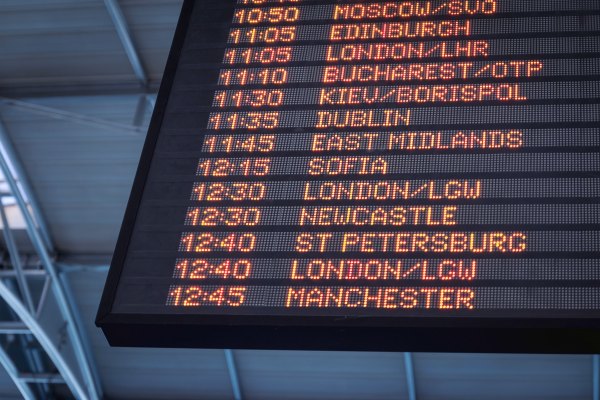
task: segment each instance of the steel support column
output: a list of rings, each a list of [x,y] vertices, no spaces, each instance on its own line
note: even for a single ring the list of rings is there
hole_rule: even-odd
[[[93,359],[93,354],[90,346],[86,339],[83,335],[84,329],[84,324],[81,318],[81,314],[76,310],[74,310],[74,322],[76,327],[79,332],[82,332],[83,351],[85,352],[86,359],[91,362]],[[68,278],[67,274],[63,273],[57,266],[61,282],[63,287],[67,298],[70,304],[76,304],[75,301]],[[90,372],[92,376],[93,381],[96,388],[101,388],[101,383],[99,373],[96,368],[90,368]],[[98,397],[102,397],[101,392]],[[98,389],[99,393],[101,389]]]
[[[416,387],[413,362],[412,353],[406,352],[403,354],[404,358],[405,372],[407,384],[408,394],[408,400],[417,400]]]
[[[592,375],[593,389],[593,400],[600,400],[600,355],[593,355],[592,357],[593,369]]]
[[[234,400],[243,400],[239,378],[236,364],[233,352],[232,350],[227,349],[224,350],[228,372],[234,396]]]

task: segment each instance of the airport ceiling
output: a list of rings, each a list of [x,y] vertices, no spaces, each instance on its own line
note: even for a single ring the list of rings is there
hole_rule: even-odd
[[[114,247],[164,66],[182,2],[178,0],[1,0],[0,5],[0,122],[9,136],[39,204],[55,245],[58,262],[62,265],[85,328],[105,396],[110,399],[234,399],[230,370],[223,350],[116,349],[108,346],[103,336],[93,323],[111,254]],[[234,351],[242,399],[306,399],[343,400],[408,399],[413,385],[418,400],[593,400],[592,356],[522,355],[411,354],[414,375],[407,369],[405,354],[379,353],[260,351]],[[0,373],[0,399],[18,398],[18,392],[7,377]],[[119,6],[125,26],[116,25],[111,4]]]

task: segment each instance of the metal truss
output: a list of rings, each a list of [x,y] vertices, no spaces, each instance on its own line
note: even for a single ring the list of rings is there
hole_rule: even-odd
[[[97,373],[77,314],[73,308],[72,300],[53,261],[51,240],[25,179],[11,144],[6,131],[0,120],[0,170],[9,189],[7,193],[0,193],[0,216],[3,226],[2,235],[9,258],[0,267],[0,298],[4,301],[0,308],[0,363],[5,369],[24,398],[30,400],[50,398],[57,389],[64,391],[64,384],[69,389],[73,397],[80,400],[97,400],[101,398],[101,391]],[[36,254],[34,263],[23,261],[23,256],[18,247],[16,239],[7,214],[7,207],[18,208],[25,222],[28,239]],[[53,385],[63,385],[60,389]]]
[[[71,307],[72,300],[68,288],[68,282],[61,276],[52,259],[53,247],[51,238],[26,180],[6,131],[0,119],[0,170],[4,175],[11,191],[7,195],[15,200],[25,220],[29,238],[39,258],[38,279],[43,278],[42,292],[36,297],[30,288],[31,278],[26,272],[10,228],[3,203],[0,204],[0,214],[2,218],[4,239],[12,267],[11,273],[0,270],[0,297],[7,303],[15,319],[0,324],[0,336],[22,335],[19,348],[26,353],[22,355],[28,362],[30,373],[20,372],[10,353],[4,349],[0,340],[0,363],[8,373],[25,399],[46,398],[52,384],[66,384],[77,399],[94,400],[101,398],[101,389],[90,351],[84,341],[84,334],[77,314]],[[125,17],[117,0],[104,0],[106,10],[110,16],[138,82],[139,101],[132,125],[122,124],[43,106],[15,99],[0,97],[0,104],[56,119],[133,134],[145,133],[144,121],[147,111],[153,109],[156,99],[141,59],[135,46]],[[75,357],[79,375],[75,373],[38,321],[49,293],[52,293],[62,315]],[[232,351],[225,352],[235,399],[242,399]],[[47,355],[56,371],[46,372],[39,353]],[[4,281],[11,281],[14,287],[7,286]]]

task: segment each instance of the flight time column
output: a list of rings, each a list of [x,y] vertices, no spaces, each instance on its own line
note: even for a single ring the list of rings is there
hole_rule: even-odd
[[[260,0],[240,0],[239,5],[249,6],[236,9],[228,39],[229,48],[225,50],[223,65],[236,65],[237,69],[223,68],[219,75],[219,85],[223,87],[236,86],[238,89],[219,90],[215,92],[212,105],[214,111],[210,115],[203,146],[204,157],[199,160],[196,175],[199,182],[193,186],[192,201],[210,205],[210,207],[189,207],[184,225],[203,230],[199,232],[187,232],[182,235],[178,250],[194,256],[177,260],[173,278],[204,283],[200,285],[175,285],[170,288],[167,305],[188,307],[209,306],[237,307],[244,305],[248,296],[248,286],[237,285],[252,276],[253,264],[251,253],[262,244],[252,228],[261,225],[262,208],[244,206],[248,203],[255,204],[265,199],[268,194],[268,187],[265,181],[271,170],[272,159],[268,156],[277,146],[277,136],[271,132],[279,126],[279,111],[270,111],[284,103],[284,92],[275,87],[287,83],[288,70],[283,66],[292,61],[292,47],[280,46],[293,42],[296,37],[296,26],[288,26],[300,18],[300,8],[286,5],[299,2],[295,0],[280,0],[281,7],[260,8],[252,7],[265,2]],[[259,42],[262,47],[249,47]],[[251,85],[253,90],[240,90]],[[231,157],[236,153],[245,157]],[[259,68],[249,68],[258,64]]]

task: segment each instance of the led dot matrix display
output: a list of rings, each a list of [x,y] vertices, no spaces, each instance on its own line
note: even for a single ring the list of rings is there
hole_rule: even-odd
[[[305,0],[203,0],[185,4],[142,160],[97,319],[112,344],[146,346],[445,350],[590,351],[599,343],[600,293],[600,4],[594,0],[526,2],[517,0],[345,1]],[[486,334],[488,345],[472,344],[470,337]],[[444,344],[433,340],[436,331],[450,339]],[[406,345],[397,344],[393,337],[404,337]]]

